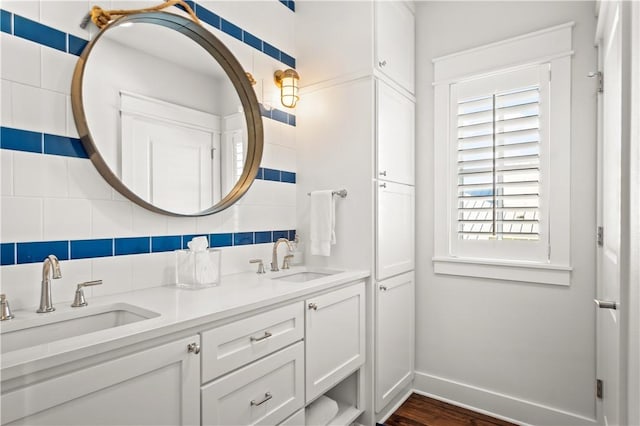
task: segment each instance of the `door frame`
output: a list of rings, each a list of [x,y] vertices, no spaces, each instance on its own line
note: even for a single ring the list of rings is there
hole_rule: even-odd
[[[640,399],[640,312],[640,254],[640,195],[637,190],[640,186],[640,118],[640,78],[640,5],[635,2],[620,1],[621,49],[621,140],[620,257],[620,303],[619,410],[619,424],[640,424],[640,410],[635,403],[629,403]],[[598,198],[597,207],[598,225],[602,223],[601,191],[602,159],[602,100],[599,94],[598,105],[598,177],[597,182]],[[598,47],[606,27],[600,23],[607,19],[607,15],[614,2],[600,1],[597,6],[598,22],[595,43]],[[598,400],[596,407],[598,421],[602,420],[602,404]],[[604,68],[599,55],[599,71]],[[598,262],[600,262],[600,252],[598,252]]]
[[[629,233],[630,240],[629,251],[629,281],[628,295],[629,299],[628,320],[628,376],[627,391],[628,401],[640,401],[640,192],[637,188],[640,188],[640,3],[634,1],[630,6],[630,30],[631,36],[630,47],[630,128],[629,167],[630,173],[629,210],[630,214]],[[627,408],[628,424],[640,424],[640,404],[634,403],[629,403]]]

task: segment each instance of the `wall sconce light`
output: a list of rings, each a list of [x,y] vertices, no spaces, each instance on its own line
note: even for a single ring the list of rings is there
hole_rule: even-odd
[[[286,108],[294,108],[299,100],[298,89],[299,74],[294,69],[287,69],[283,71],[279,70],[275,72],[274,77],[276,85],[280,88],[281,102]]]

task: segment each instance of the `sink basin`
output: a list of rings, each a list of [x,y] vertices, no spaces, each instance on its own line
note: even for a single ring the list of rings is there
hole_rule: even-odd
[[[318,272],[306,271],[298,272],[291,274],[283,276],[272,278],[276,280],[299,283],[305,282],[317,279],[326,277],[341,272],[339,271],[326,271]]]
[[[21,312],[16,312],[17,318],[1,325],[1,343],[2,353],[4,353],[68,338],[125,325],[159,316],[156,312],[149,311],[136,306],[122,303],[116,304],[74,309],[73,311],[64,311],[45,314],[34,314],[22,319],[18,316]]]

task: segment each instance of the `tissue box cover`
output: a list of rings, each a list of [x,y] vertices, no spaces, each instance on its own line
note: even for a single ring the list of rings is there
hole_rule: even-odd
[[[214,286],[220,284],[221,266],[221,251],[218,249],[208,249],[203,251],[175,250],[176,274],[176,284],[178,287],[194,289]]]

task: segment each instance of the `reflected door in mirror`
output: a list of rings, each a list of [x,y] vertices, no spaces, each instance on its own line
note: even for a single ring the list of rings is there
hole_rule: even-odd
[[[134,94],[121,92],[120,96],[121,112],[121,159],[122,181],[139,196],[145,200],[163,209],[185,214],[206,209],[220,200],[221,185],[220,174],[220,118],[212,114]]]

